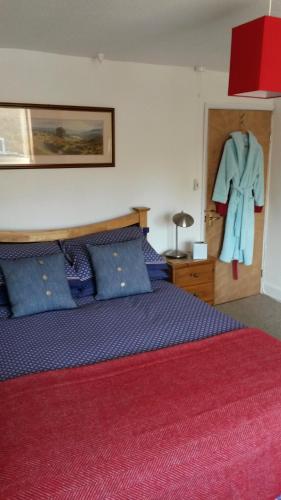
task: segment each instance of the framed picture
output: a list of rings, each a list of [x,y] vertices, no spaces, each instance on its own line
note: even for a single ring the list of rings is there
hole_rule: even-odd
[[[114,142],[114,109],[110,108],[22,104],[0,103],[0,169],[16,169],[72,167],[115,167]]]

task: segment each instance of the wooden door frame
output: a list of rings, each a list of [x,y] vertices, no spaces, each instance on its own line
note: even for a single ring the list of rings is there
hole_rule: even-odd
[[[207,186],[208,158],[208,120],[209,110],[214,109],[221,110],[219,109],[237,110],[242,109],[256,111],[272,111],[271,124],[271,137],[272,135],[272,127],[274,108],[273,100],[261,100],[261,103],[250,103],[248,102],[244,103],[240,101],[236,103],[231,103],[227,102],[223,103],[204,103],[203,120],[203,159],[201,185],[202,186],[201,207],[200,234],[200,241],[205,241],[206,236],[205,227],[206,192]],[[262,264],[262,269],[264,268],[265,246],[265,242],[268,231],[268,221],[269,203],[267,202],[265,207],[263,239]],[[269,200],[269,193],[271,173],[272,142],[272,140],[270,140],[269,156],[268,161],[267,185],[266,190],[266,200]],[[262,275],[261,280],[261,292],[264,292],[264,278]]]

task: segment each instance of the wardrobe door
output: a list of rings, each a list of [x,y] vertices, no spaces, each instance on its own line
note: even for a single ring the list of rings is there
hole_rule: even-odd
[[[271,130],[271,111],[248,110],[210,109],[208,117],[207,173],[207,179],[205,221],[206,239],[210,255],[218,258],[220,253],[224,234],[225,218],[218,215],[215,210],[215,203],[211,200],[215,182],[225,142],[233,131],[251,131],[262,146],[264,154],[265,185],[267,180]],[[261,213],[255,213],[255,237],[253,262],[252,266],[238,265],[239,279],[233,281],[232,270],[232,264],[227,264],[217,260],[215,275],[215,304],[218,304],[242,298],[260,293],[262,268],[263,239],[264,231],[264,218],[265,208]]]

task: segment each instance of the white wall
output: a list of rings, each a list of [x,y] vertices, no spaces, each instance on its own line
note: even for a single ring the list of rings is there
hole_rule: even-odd
[[[181,231],[180,237],[184,247],[187,241],[200,239],[203,151],[203,114],[205,102],[232,103],[238,106],[239,102],[236,98],[226,98],[227,74],[215,72],[195,73],[192,68],[160,66],[106,61],[102,64],[89,59],[26,51],[0,49],[0,101],[80,105],[116,107],[116,168],[112,168],[0,171],[0,229],[39,228],[50,228],[83,224],[126,213],[130,207],[140,205],[152,207],[149,219],[151,230],[150,241],[161,252],[172,246],[174,242],[174,229],[169,216],[182,209],[191,214],[195,220],[194,227]],[[199,178],[200,190],[193,192],[193,178]]]
[[[263,279],[263,289],[264,293],[280,301],[281,301],[281,143],[280,139],[281,135],[281,104],[279,99],[276,99],[275,108],[273,115],[272,134],[271,163],[271,168],[269,192],[269,203],[267,221],[267,229],[265,237],[265,249]]]

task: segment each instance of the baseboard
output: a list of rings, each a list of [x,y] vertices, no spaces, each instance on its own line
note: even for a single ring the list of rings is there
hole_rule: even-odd
[[[278,287],[267,282],[263,282],[262,289],[262,293],[269,296],[274,299],[280,302],[281,302],[281,287]]]

